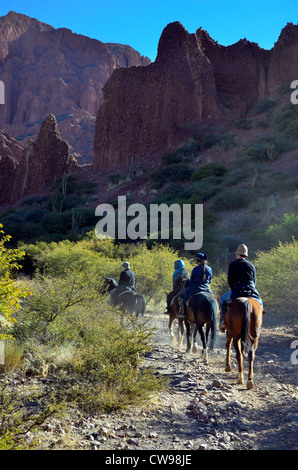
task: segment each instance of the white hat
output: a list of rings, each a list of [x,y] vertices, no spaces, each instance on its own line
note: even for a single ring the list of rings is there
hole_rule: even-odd
[[[244,244],[240,244],[237,249],[236,254],[237,254],[244,256],[248,256],[248,249],[246,245]]]

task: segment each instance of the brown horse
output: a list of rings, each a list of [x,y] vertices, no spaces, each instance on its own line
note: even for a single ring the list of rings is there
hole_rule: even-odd
[[[169,328],[170,334],[172,341],[173,344],[178,344],[179,347],[181,347],[185,330],[184,327],[184,320],[183,318],[179,318],[177,317],[179,310],[178,296],[177,295],[172,298],[172,299],[169,306],[168,305],[169,319]],[[175,335],[173,330],[174,322],[176,319],[178,322],[178,341]],[[168,292],[165,293],[168,295]]]
[[[231,372],[230,357],[231,344],[232,340],[236,352],[236,356],[238,364],[238,383],[243,383],[243,361],[244,353],[248,351],[249,367],[247,386],[248,389],[253,388],[253,364],[255,356],[255,352],[258,346],[258,342],[261,331],[263,315],[265,313],[262,307],[256,299],[241,297],[231,302],[225,316],[226,334],[227,338],[226,347],[227,352],[226,359],[226,363],[225,372]]]

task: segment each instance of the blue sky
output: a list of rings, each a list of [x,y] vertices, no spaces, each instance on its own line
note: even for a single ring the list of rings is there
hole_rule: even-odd
[[[153,61],[156,56],[158,42],[163,29],[169,22],[180,21],[190,33],[194,33],[199,27],[206,29],[213,39],[224,45],[230,45],[245,37],[249,40],[257,43],[265,49],[271,49],[277,40],[281,30],[288,22],[298,23],[298,0],[252,0],[248,1],[200,0],[61,0],[52,0],[46,3],[39,0],[0,0],[0,16],[5,15],[11,10],[36,18],[57,28],[66,27],[77,33],[82,34],[106,42],[115,42],[129,45]]]

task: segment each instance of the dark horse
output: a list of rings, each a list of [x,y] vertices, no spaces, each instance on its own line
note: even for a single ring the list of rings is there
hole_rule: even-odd
[[[124,289],[123,291],[118,294],[115,298],[111,296],[113,305],[119,306],[120,310],[124,312],[128,313],[132,315],[134,314],[138,317],[140,315],[144,315],[146,307],[146,301],[144,297],[140,294],[136,292],[132,291],[128,289]],[[118,286],[117,282],[112,278],[105,278],[101,293],[107,292],[113,295],[113,292]]]
[[[184,332],[184,327],[183,323],[185,324],[187,339],[187,354],[191,349],[191,343],[193,343],[192,352],[197,352],[196,335],[198,331],[202,340],[204,360],[207,364],[208,362],[207,346],[210,330],[211,332],[210,350],[214,349],[216,338],[216,317],[218,310],[218,303],[212,294],[206,293],[200,293],[195,295],[191,298],[188,306],[185,306],[185,319],[177,318],[179,323],[179,345],[181,345]],[[170,315],[169,326],[173,338],[172,324],[179,310],[179,300],[177,295],[170,306]],[[191,332],[191,325],[194,325],[194,329]]]
[[[263,315],[265,313],[262,307],[256,299],[241,297],[231,302],[225,316],[226,333],[227,339],[226,346],[227,354],[225,372],[231,372],[230,357],[231,344],[232,340],[236,352],[236,356],[238,364],[238,383],[243,384],[243,361],[244,353],[248,351],[249,367],[247,386],[248,389],[253,388],[253,364],[255,356],[255,352],[258,346],[258,342],[261,331]]]

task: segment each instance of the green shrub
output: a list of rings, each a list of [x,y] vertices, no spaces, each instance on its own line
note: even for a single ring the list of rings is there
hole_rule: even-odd
[[[197,141],[193,138],[190,138],[188,142],[186,142],[176,149],[172,151],[169,152],[162,157],[162,160],[165,165],[169,165],[183,162],[188,161],[198,154],[199,149],[199,145]]]
[[[277,100],[272,99],[268,98],[264,98],[254,107],[250,113],[252,116],[260,114],[273,108],[278,104]]]
[[[293,140],[297,140],[298,138],[298,118],[296,118],[289,123],[284,130],[284,132],[287,136]]]
[[[294,213],[285,214],[282,218],[276,220],[274,224],[270,225],[263,233],[263,238],[268,244],[272,245],[278,241],[285,242],[290,241],[292,237],[298,238],[298,215]]]
[[[260,138],[255,142],[249,145],[242,150],[237,153],[237,158],[253,159],[263,161],[274,160],[280,156],[283,153],[294,149],[295,147],[291,141],[288,137],[281,134],[269,134]]]
[[[111,183],[113,185],[118,185],[123,182],[126,178],[123,174],[116,172],[109,174],[107,178],[109,183]]]
[[[210,134],[208,134],[203,136],[199,141],[199,149],[203,151],[208,149],[214,146],[216,146],[223,150],[227,150],[231,147],[235,146],[236,145],[235,140],[235,136],[236,135],[232,134],[208,133]]]
[[[173,203],[182,203],[191,196],[195,189],[193,186],[184,186],[179,183],[169,183],[165,188],[162,194],[155,197],[150,202],[150,204],[158,204],[165,203],[169,205]]]
[[[298,276],[298,271],[294,268],[298,266],[298,243],[295,239],[289,243],[279,243],[279,245],[266,252],[258,252],[254,261],[256,268],[258,277],[257,286],[264,303],[264,308],[273,306],[277,307],[290,306],[296,308],[298,301],[298,292],[297,288]]]
[[[236,128],[241,129],[248,130],[252,128],[252,124],[253,124],[251,119],[245,118],[241,118],[237,120],[236,119],[235,124]]]
[[[234,210],[242,208],[247,207],[254,197],[253,193],[250,189],[244,188],[239,188],[236,187],[232,188],[226,188],[221,191],[217,194],[214,197],[211,208],[215,211],[228,210]]]
[[[294,105],[290,103],[284,107],[279,115],[275,118],[275,122],[280,132],[284,132],[290,137],[292,137],[291,132],[295,131],[294,132],[295,136],[294,134],[293,138],[296,138],[297,133],[296,126],[297,128],[298,111],[297,106]]]
[[[203,203],[218,193],[221,189],[222,178],[218,176],[212,176],[210,177],[205,177],[198,182],[195,190],[189,198],[184,202],[191,204],[201,204]]]
[[[264,180],[266,191],[268,194],[292,192],[298,190],[298,176],[290,174],[283,172],[274,172],[267,176],[264,176]]]
[[[171,182],[175,182],[178,178],[180,182],[181,181],[187,181],[191,178],[193,171],[194,170],[184,163],[174,163],[161,168],[156,170],[151,173],[150,176],[153,181],[157,187],[160,187],[166,183]]]
[[[213,163],[209,163],[203,166],[194,172],[191,178],[192,181],[198,181],[204,178],[215,176],[222,176],[226,174],[228,170],[227,169],[224,165],[220,163],[215,162]]]

